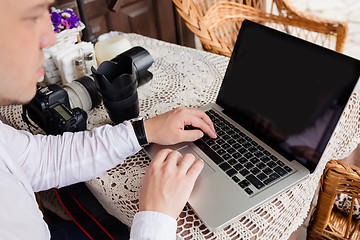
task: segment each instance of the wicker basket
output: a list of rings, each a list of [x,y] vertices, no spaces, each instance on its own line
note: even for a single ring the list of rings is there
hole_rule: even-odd
[[[274,28],[327,47],[334,49],[340,53],[343,49],[348,26],[345,22],[325,20],[306,13],[301,12],[294,7],[285,0],[244,0],[240,1],[236,0],[173,0],[177,10],[190,30],[198,36],[205,50],[227,56],[230,56],[240,28],[243,20],[248,19]]]
[[[342,193],[352,197],[352,200],[350,209],[354,209],[355,200],[356,198],[358,202],[360,198],[360,168],[336,160],[332,160],[327,163],[320,183],[321,187],[319,194],[318,202],[314,212],[313,212],[307,231],[307,239],[360,239],[360,230],[359,228],[360,220],[353,217],[353,213],[352,211],[348,214],[339,211],[334,205],[337,194]]]

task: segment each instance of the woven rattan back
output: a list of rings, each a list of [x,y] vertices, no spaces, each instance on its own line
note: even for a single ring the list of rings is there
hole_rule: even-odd
[[[316,208],[311,218],[308,228],[308,239],[360,239],[360,235],[359,226],[360,220],[354,218],[352,212],[348,215],[337,210],[334,206],[334,202],[337,194],[342,193],[352,197],[352,200],[350,209],[355,209],[353,208],[356,198],[358,202],[360,198],[360,168],[339,161],[333,160],[327,163],[320,184],[321,188],[320,189],[318,201]]]
[[[335,50],[341,52],[343,48],[347,31],[347,23],[336,21],[325,21],[317,17],[299,11],[285,0],[192,0],[173,0],[177,10],[190,30],[198,36],[205,50],[227,56],[230,56],[239,30],[244,19],[248,19],[274,28],[330,48]]]

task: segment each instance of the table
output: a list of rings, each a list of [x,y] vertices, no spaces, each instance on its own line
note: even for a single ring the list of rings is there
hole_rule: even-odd
[[[178,219],[177,239],[287,239],[301,225],[308,214],[314,194],[326,162],[331,159],[341,159],[349,155],[356,147],[360,139],[358,116],[360,112],[360,90],[358,84],[340,121],[337,129],[315,172],[304,181],[258,208],[223,230],[216,232],[210,232],[202,223],[187,204]],[[140,107],[140,115],[155,116],[179,106],[190,107],[198,107],[215,101],[229,58],[164,42],[134,34],[126,34],[133,46],[141,46],[150,52],[155,61],[149,70],[153,73],[154,77],[151,81],[138,88]],[[119,165],[93,180],[86,182],[87,186],[107,211],[130,227],[134,215],[138,210],[138,199],[142,180],[150,161],[143,150],[135,155],[127,158],[124,164]],[[21,121],[21,106],[7,106],[0,109],[1,119],[19,129],[27,129],[27,125]],[[88,129],[111,122],[103,105],[89,112]],[[41,131],[33,129],[34,133]]]
[[[224,230],[213,233],[207,230],[188,205],[185,208],[178,219],[177,239],[249,239],[253,238],[260,239],[287,239],[301,225],[308,214],[313,197],[326,162],[331,159],[340,159],[350,154],[359,142],[359,134],[356,116],[359,112],[359,87],[353,95],[349,105],[343,115],[336,133],[336,137],[330,144],[330,148],[325,152],[317,169],[311,176],[301,183],[250,213]],[[146,115],[152,117],[172,109],[178,106],[191,107],[199,107],[210,102],[215,102],[218,91],[229,60],[228,58],[210,53],[163,42],[134,34],[128,34],[127,36],[133,46],[139,45],[148,50],[155,60],[150,69],[154,76],[150,82],[138,88],[140,104],[140,115]],[[139,153],[128,158],[125,163],[110,170],[101,176],[86,183],[89,188],[108,212],[120,219],[126,225],[131,226],[133,215],[138,211],[138,198],[142,179],[149,163],[149,159],[144,152],[140,151]],[[90,121],[94,126],[99,122],[97,118],[103,113],[97,112]]]

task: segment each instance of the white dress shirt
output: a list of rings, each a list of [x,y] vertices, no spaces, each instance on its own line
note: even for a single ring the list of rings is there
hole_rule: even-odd
[[[109,169],[124,161],[127,157],[141,150],[131,125],[128,121],[114,127],[107,125],[89,131],[74,133],[65,133],[61,136],[55,136],[33,135],[25,131],[17,130],[0,122],[0,239],[50,239],[50,233],[36,202],[34,192],[45,190],[55,187],[57,188],[92,179],[100,175]],[[131,239],[175,239],[176,227],[176,221],[171,217],[161,213],[153,212],[140,212],[135,215],[131,232]]]

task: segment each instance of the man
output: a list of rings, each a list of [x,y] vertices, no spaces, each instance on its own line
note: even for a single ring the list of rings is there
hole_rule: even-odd
[[[67,185],[91,179],[122,162],[128,156],[135,153],[141,149],[131,123],[127,121],[116,126],[103,126],[95,129],[90,132],[66,133],[61,136],[52,136],[32,135],[28,132],[16,130],[0,122],[0,229],[0,239],[50,239],[50,234],[35,201],[34,192]],[[2,11],[0,25],[1,32],[0,45],[0,105],[23,104],[28,102],[35,96],[37,80],[45,73],[42,67],[44,60],[42,49],[55,43],[56,39],[52,29],[48,11],[49,0],[0,0],[0,7]],[[140,212],[136,214],[131,232],[131,239],[175,239],[176,219],[187,201],[195,181],[203,166],[203,162],[190,155],[183,156],[175,151],[163,150],[153,159],[145,176],[140,196]],[[162,144],[172,144],[183,141],[192,141],[202,137],[204,133],[215,139],[215,131],[211,121],[204,112],[194,109],[179,108],[144,122],[147,141]],[[184,130],[184,125],[192,125],[202,130]]]

